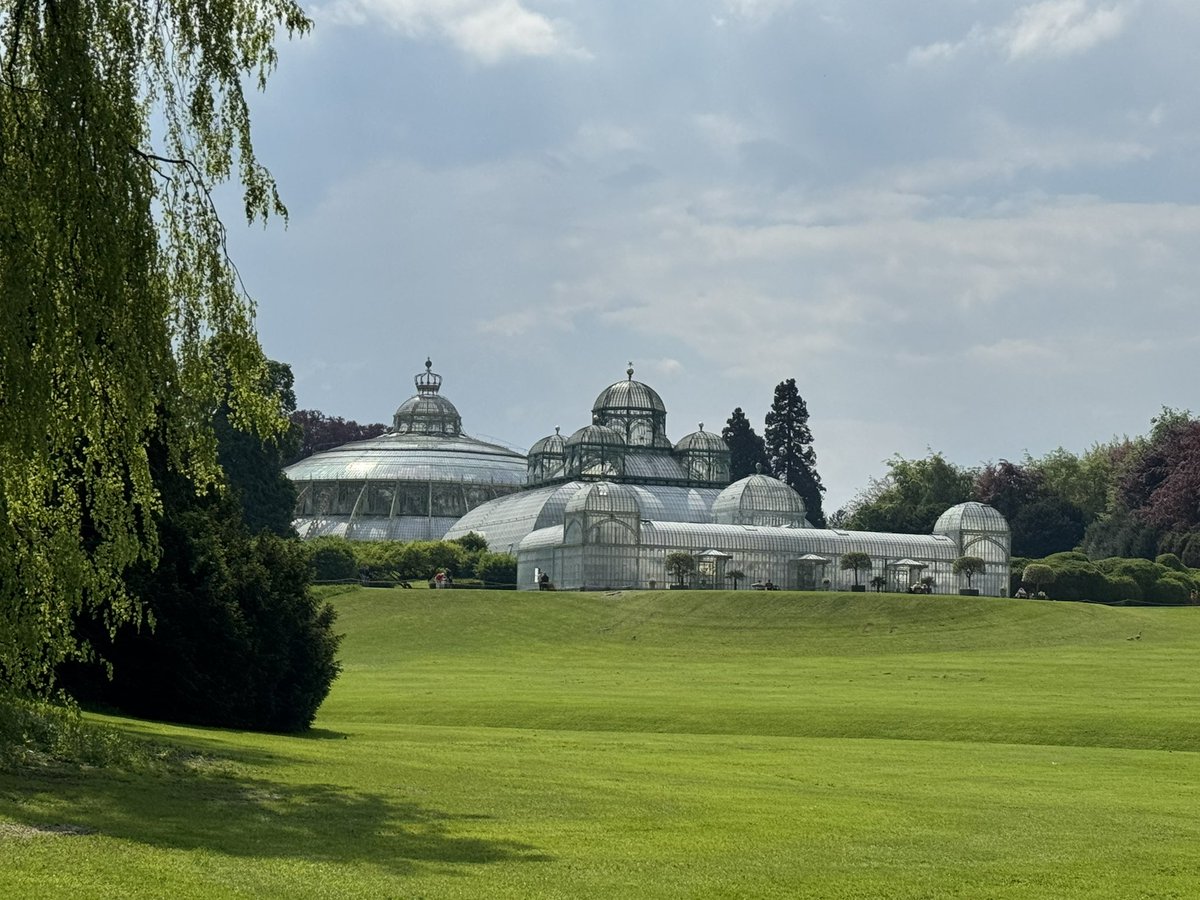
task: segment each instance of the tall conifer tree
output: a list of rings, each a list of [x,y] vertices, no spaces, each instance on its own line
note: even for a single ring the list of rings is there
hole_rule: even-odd
[[[731,478],[735,481],[755,473],[760,464],[763,471],[770,471],[770,466],[763,438],[755,432],[741,408],[735,409],[722,431],[722,437],[731,451]]]
[[[817,528],[825,527],[825,518],[822,508],[822,494],[825,489],[816,470],[816,455],[812,446],[813,438],[808,422],[809,416],[806,404],[798,392],[795,379],[791,378],[777,385],[771,410],[767,415],[764,439],[771,472],[798,492],[805,502],[808,520]]]

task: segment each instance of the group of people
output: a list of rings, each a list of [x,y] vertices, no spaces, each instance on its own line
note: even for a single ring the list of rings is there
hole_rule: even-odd
[[[438,571],[433,577],[430,582],[431,587],[438,589],[445,589],[453,587],[453,580],[450,574],[444,571]]]
[[[932,585],[927,583],[912,583],[908,589],[908,593],[913,594],[932,594]]]

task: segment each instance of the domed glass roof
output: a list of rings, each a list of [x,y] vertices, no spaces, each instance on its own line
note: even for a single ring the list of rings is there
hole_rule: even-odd
[[[624,447],[626,443],[624,436],[614,428],[601,425],[588,425],[575,431],[565,442],[565,447],[571,447],[583,445],[591,445],[609,447]]]
[[[642,382],[633,380],[633,370],[631,366],[627,371],[627,380],[614,383],[600,392],[593,405],[593,414],[603,417],[605,413],[627,414],[631,412],[645,412],[666,414],[666,409],[661,398],[655,390]]]
[[[640,508],[636,492],[629,486],[607,482],[597,482],[586,485],[567,501],[564,514],[588,512],[595,513],[623,514],[640,516]]]
[[[702,422],[699,431],[686,435],[677,442],[674,448],[676,452],[692,451],[715,452],[728,453],[728,447],[722,437],[718,433],[704,431]]]
[[[798,493],[785,483],[771,476],[760,474],[754,474],[735,482],[723,490],[713,502],[713,520],[718,524],[729,524],[790,527],[807,527],[805,503]]]
[[[562,455],[565,453],[566,441],[556,428],[555,434],[544,437],[535,442],[530,449],[528,455],[532,456],[538,454]]]
[[[439,394],[442,378],[431,370],[432,362],[427,358],[425,371],[414,378],[418,393],[404,402],[396,411],[393,418],[393,432],[401,434],[423,434],[457,436],[463,434],[461,417],[453,403]]]
[[[938,519],[932,533],[951,535],[961,532],[990,532],[1008,534],[1009,526],[1003,515],[993,507],[973,501],[956,505],[945,511]]]

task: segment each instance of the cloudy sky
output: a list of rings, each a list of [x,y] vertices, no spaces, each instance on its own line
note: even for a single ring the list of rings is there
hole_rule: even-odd
[[[293,365],[300,405],[363,421],[388,421],[429,353],[469,431],[524,448],[559,424],[565,434],[587,423],[594,395],[624,374],[627,362],[664,397],[674,440],[703,423],[718,430],[737,405],[760,427],[777,382],[794,376],[807,403],[830,511],[885,472],[885,458],[939,450],[963,466],[1143,432],[1162,405],[1196,408],[1200,259],[1200,110],[1195,87],[1200,5],[1193,0],[639,0],[312,0],[313,35],[282,47],[279,72],[255,105],[259,153],[275,173],[291,212],[290,226],[236,232],[231,250],[259,307],[259,330],[268,355]]]

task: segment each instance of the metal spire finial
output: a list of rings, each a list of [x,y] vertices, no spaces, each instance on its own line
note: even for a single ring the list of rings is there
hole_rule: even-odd
[[[627,371],[628,380],[632,380],[634,372],[633,366],[633,362],[629,360]]]

